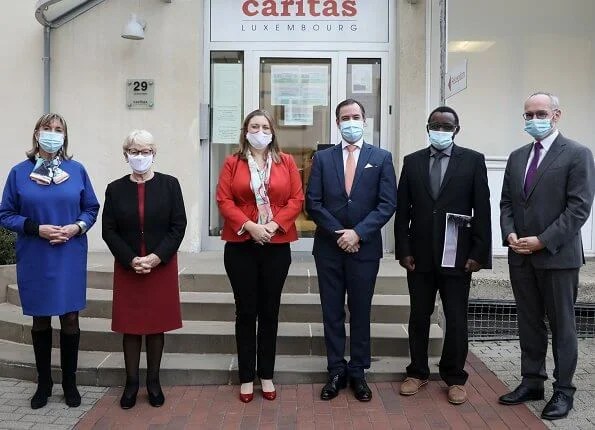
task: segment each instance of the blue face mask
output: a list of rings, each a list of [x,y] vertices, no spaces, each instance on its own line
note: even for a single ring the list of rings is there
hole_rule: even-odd
[[[551,132],[553,127],[550,119],[544,118],[546,119],[533,118],[535,119],[527,120],[525,122],[525,131],[529,134],[535,139],[540,139],[546,136]]]
[[[451,145],[453,141],[454,132],[448,132],[429,130],[429,139],[432,146],[437,150],[441,151],[445,149]]]
[[[40,146],[44,151],[48,153],[53,154],[59,151],[62,147],[64,143],[64,134],[55,132],[43,131],[39,132],[38,142]]]
[[[360,120],[350,120],[346,121],[340,122],[339,126],[341,134],[344,140],[349,143],[354,143],[358,141],[362,138],[363,134],[363,127],[364,123]]]

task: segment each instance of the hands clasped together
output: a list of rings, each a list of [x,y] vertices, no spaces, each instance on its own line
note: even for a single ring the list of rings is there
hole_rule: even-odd
[[[343,250],[348,253],[355,253],[359,251],[360,247],[360,238],[356,231],[352,229],[342,229],[334,232],[341,235],[337,241],[337,245]]]
[[[152,269],[161,263],[160,257],[152,253],[148,255],[143,257],[136,257],[132,260],[131,265],[134,271],[138,274],[146,274],[150,273]]]
[[[67,242],[71,238],[78,234],[80,230],[79,226],[75,224],[64,225],[66,226],[44,225],[39,225],[39,236],[49,241],[50,244],[53,245],[61,244]]]
[[[535,236],[519,238],[516,233],[509,233],[507,240],[511,249],[518,254],[527,255],[545,248],[545,245]]]
[[[262,225],[249,221],[244,227],[248,232],[252,238],[257,244],[264,245],[265,243],[269,243],[272,238],[276,233],[280,226],[274,221]]]

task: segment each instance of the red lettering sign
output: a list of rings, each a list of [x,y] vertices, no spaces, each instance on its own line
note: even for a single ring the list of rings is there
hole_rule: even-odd
[[[242,7],[242,11],[245,16],[252,17],[259,15],[267,17],[289,17],[293,16],[298,17],[308,16],[317,17],[323,16],[324,17],[352,17],[356,16],[358,12],[357,5],[357,0],[260,0],[244,0]]]

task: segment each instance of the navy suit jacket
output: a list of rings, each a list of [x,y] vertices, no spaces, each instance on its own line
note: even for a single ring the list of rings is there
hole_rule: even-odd
[[[313,160],[306,198],[306,210],[317,226],[314,240],[313,255],[322,255],[329,253],[344,253],[336,243],[339,236],[335,231],[345,229],[354,229],[360,237],[360,251],[352,255],[357,259],[364,260],[380,259],[383,255],[381,229],[390,219],[395,212],[397,191],[396,178],[391,153],[364,142],[360,151],[355,176],[350,195],[346,194],[345,185],[343,157],[341,144],[315,153]]]

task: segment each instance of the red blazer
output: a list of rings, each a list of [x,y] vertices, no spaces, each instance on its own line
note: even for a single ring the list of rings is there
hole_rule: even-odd
[[[229,155],[225,160],[218,182],[216,197],[220,212],[224,220],[222,240],[233,242],[243,242],[251,239],[250,233],[245,232],[241,235],[237,234],[245,223],[250,220],[256,222],[258,218],[258,212],[253,191],[250,186],[250,173],[247,161],[239,159],[236,155]],[[269,182],[268,193],[274,220],[280,227],[271,239],[271,243],[283,243],[296,241],[298,237],[295,221],[302,210],[304,198],[300,175],[292,155],[281,153],[281,163],[272,163]]]

